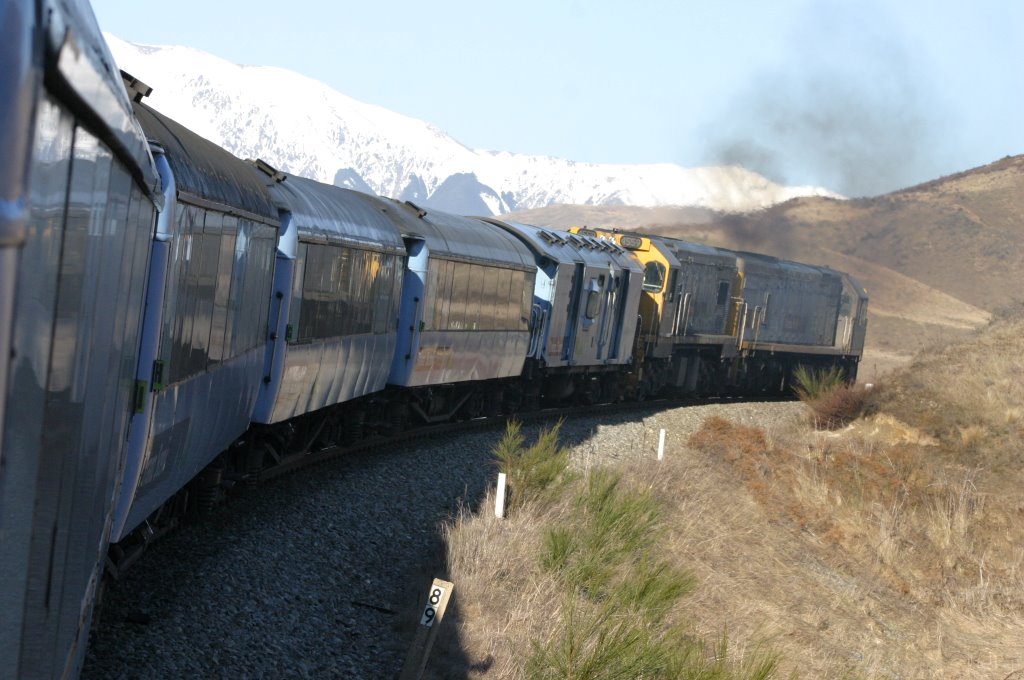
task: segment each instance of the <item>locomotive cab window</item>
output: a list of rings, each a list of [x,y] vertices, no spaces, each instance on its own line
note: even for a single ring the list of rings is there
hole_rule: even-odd
[[[665,266],[659,262],[649,262],[645,267],[642,290],[649,292],[660,292],[664,285],[666,270]]]
[[[728,299],[729,289],[729,282],[725,281],[721,281],[719,284],[717,299],[717,306],[725,305]]]
[[[841,298],[839,313],[840,316],[849,316],[851,311],[851,301],[850,296],[844,293]]]

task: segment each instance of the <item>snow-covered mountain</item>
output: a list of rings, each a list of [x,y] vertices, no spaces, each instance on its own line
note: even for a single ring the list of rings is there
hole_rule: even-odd
[[[469,149],[433,125],[346,96],[317,81],[281,68],[236,65],[200,50],[185,47],[136,45],[105,35],[118,66],[154,88],[147,103],[241,158],[261,158],[284,172],[462,214],[494,215],[557,204],[616,204],[642,206],[694,206],[726,211],[749,211],[798,196],[835,194],[816,187],[783,187],[739,166],[687,168],[671,164],[633,165],[589,164],[549,157]]]

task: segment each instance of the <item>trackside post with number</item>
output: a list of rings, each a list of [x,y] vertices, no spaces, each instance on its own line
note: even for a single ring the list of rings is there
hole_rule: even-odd
[[[425,668],[430,651],[436,637],[450,598],[453,588],[453,584],[443,580],[435,578],[430,588],[426,604],[422,612],[416,634],[408,653],[398,680],[419,680]]]

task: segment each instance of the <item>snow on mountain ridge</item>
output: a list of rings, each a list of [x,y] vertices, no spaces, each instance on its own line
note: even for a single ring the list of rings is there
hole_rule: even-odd
[[[263,158],[280,170],[331,184],[340,178],[347,187],[368,188],[381,195],[445,204],[443,209],[467,213],[489,211],[493,214],[560,203],[582,204],[681,205],[735,211],[756,209],[800,195],[835,195],[815,187],[782,187],[755,173],[733,166],[688,169],[674,164],[622,165],[580,163],[551,157],[469,149],[434,125],[346,96],[315,80],[285,69],[262,66],[240,66],[193,48],[133,45],[108,34],[106,38],[119,66],[155,88],[148,102],[157,109],[240,157]]]

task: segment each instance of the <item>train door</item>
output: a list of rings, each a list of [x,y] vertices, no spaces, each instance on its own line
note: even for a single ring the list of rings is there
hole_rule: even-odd
[[[602,302],[601,306],[596,358],[600,360],[605,358],[606,351],[610,343],[614,322],[614,312],[616,300],[615,284],[616,280],[613,271],[609,269],[609,274],[598,276],[598,284],[603,290],[599,294],[599,298]]]
[[[562,354],[562,360],[568,362],[573,359],[575,352],[575,344],[580,324],[580,310],[585,278],[585,268],[583,263],[576,263],[573,273],[567,314],[567,318]]]
[[[429,257],[429,249],[424,238],[414,235],[404,235],[403,239],[407,252],[406,269],[404,274],[400,306],[396,350],[388,380],[390,384],[406,385],[410,384],[417,359],[420,333],[420,324],[423,312],[421,302],[424,299]]]
[[[626,304],[629,299],[629,272],[623,269],[621,273],[616,279],[616,295],[617,303],[614,313],[615,317],[611,337],[611,347],[608,358],[611,359],[617,359],[621,356],[622,344],[623,340],[622,333],[625,322]]]

